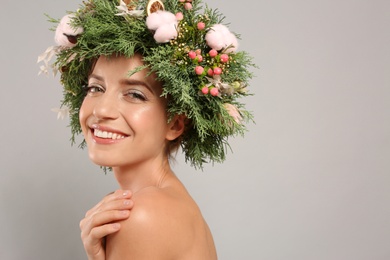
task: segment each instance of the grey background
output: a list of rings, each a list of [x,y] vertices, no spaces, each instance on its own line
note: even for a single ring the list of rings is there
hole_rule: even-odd
[[[230,139],[234,153],[229,153],[227,162],[221,165],[207,166],[203,172],[197,172],[184,163],[183,157],[179,155],[174,168],[200,206],[213,232],[220,259],[316,260],[327,259],[382,260],[390,258],[390,125],[389,120],[390,98],[390,0],[345,0],[313,1],[306,0],[238,1],[214,0],[207,3],[212,7],[218,7],[231,23],[231,29],[242,34],[241,49],[249,51],[261,68],[252,82],[250,90],[256,95],[248,99],[248,107],[256,115],[256,124],[250,125],[246,138]],[[57,78],[38,77],[37,56],[53,43],[53,34],[49,31],[44,12],[59,18],[68,10],[76,10],[79,0],[56,1],[38,0],[25,2],[2,0],[0,11],[1,92],[0,97],[1,142],[0,149],[0,259],[12,260],[29,259],[85,259],[79,233],[78,223],[86,211],[104,195],[117,187],[113,176],[104,174],[88,160],[86,152],[70,146],[68,120],[56,121],[56,115],[50,109],[59,105],[61,89]]]

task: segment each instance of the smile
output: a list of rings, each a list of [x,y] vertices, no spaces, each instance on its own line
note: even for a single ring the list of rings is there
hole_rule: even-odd
[[[116,133],[106,131],[102,131],[98,129],[94,129],[93,133],[94,135],[94,136],[105,139],[110,139],[115,140],[124,139],[126,136]]]

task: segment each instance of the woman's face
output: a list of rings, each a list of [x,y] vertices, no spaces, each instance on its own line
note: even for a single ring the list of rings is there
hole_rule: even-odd
[[[160,97],[162,90],[161,84],[155,80],[154,74],[146,77],[148,71],[145,69],[128,77],[128,72],[144,64],[139,54],[131,58],[119,57],[100,57],[97,62],[89,78],[88,91],[80,110],[80,121],[84,137],[87,143],[90,160],[99,165],[112,167],[121,166],[127,166],[164,157],[167,140],[171,140],[170,127],[167,123],[166,106],[166,99]]]

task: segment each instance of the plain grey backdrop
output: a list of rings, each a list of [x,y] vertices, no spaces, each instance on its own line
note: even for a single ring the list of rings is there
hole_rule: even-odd
[[[386,0],[243,0],[239,1],[207,0],[208,4],[224,13],[233,31],[241,34],[240,49],[251,53],[260,67],[251,83],[250,91],[256,95],[247,99],[249,109],[255,113],[256,124],[251,124],[245,138],[231,138],[233,153],[229,153],[226,163],[206,167],[202,173],[185,164],[182,155],[178,156],[174,169],[198,203],[213,233],[220,260],[258,259],[277,260],[390,260],[390,2]],[[37,56],[54,43],[50,26],[43,14],[47,13],[56,18],[62,17],[66,10],[78,9],[79,0],[54,1],[38,0],[22,2],[3,0],[0,7],[0,55],[1,59],[0,130],[0,260],[28,260],[85,259],[78,226],[86,211],[117,186],[111,174],[106,175],[96,166],[90,163],[86,152],[70,146],[68,120],[57,120],[51,108],[59,106],[62,93],[58,78],[38,76]]]

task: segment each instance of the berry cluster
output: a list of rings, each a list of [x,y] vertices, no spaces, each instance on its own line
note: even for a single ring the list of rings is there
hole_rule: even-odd
[[[222,73],[226,73],[229,66],[229,62],[230,58],[228,54],[224,53],[219,53],[215,49],[211,49],[205,56],[205,59],[202,57],[200,49],[188,52],[188,57],[192,60],[197,64],[198,64],[195,68],[195,72],[199,77],[203,77],[207,76],[213,78],[219,78]],[[204,85],[200,86],[201,93],[205,95],[209,94],[212,96],[220,96],[220,91],[219,87],[214,84],[209,83]],[[206,65],[203,65],[203,59]]]

